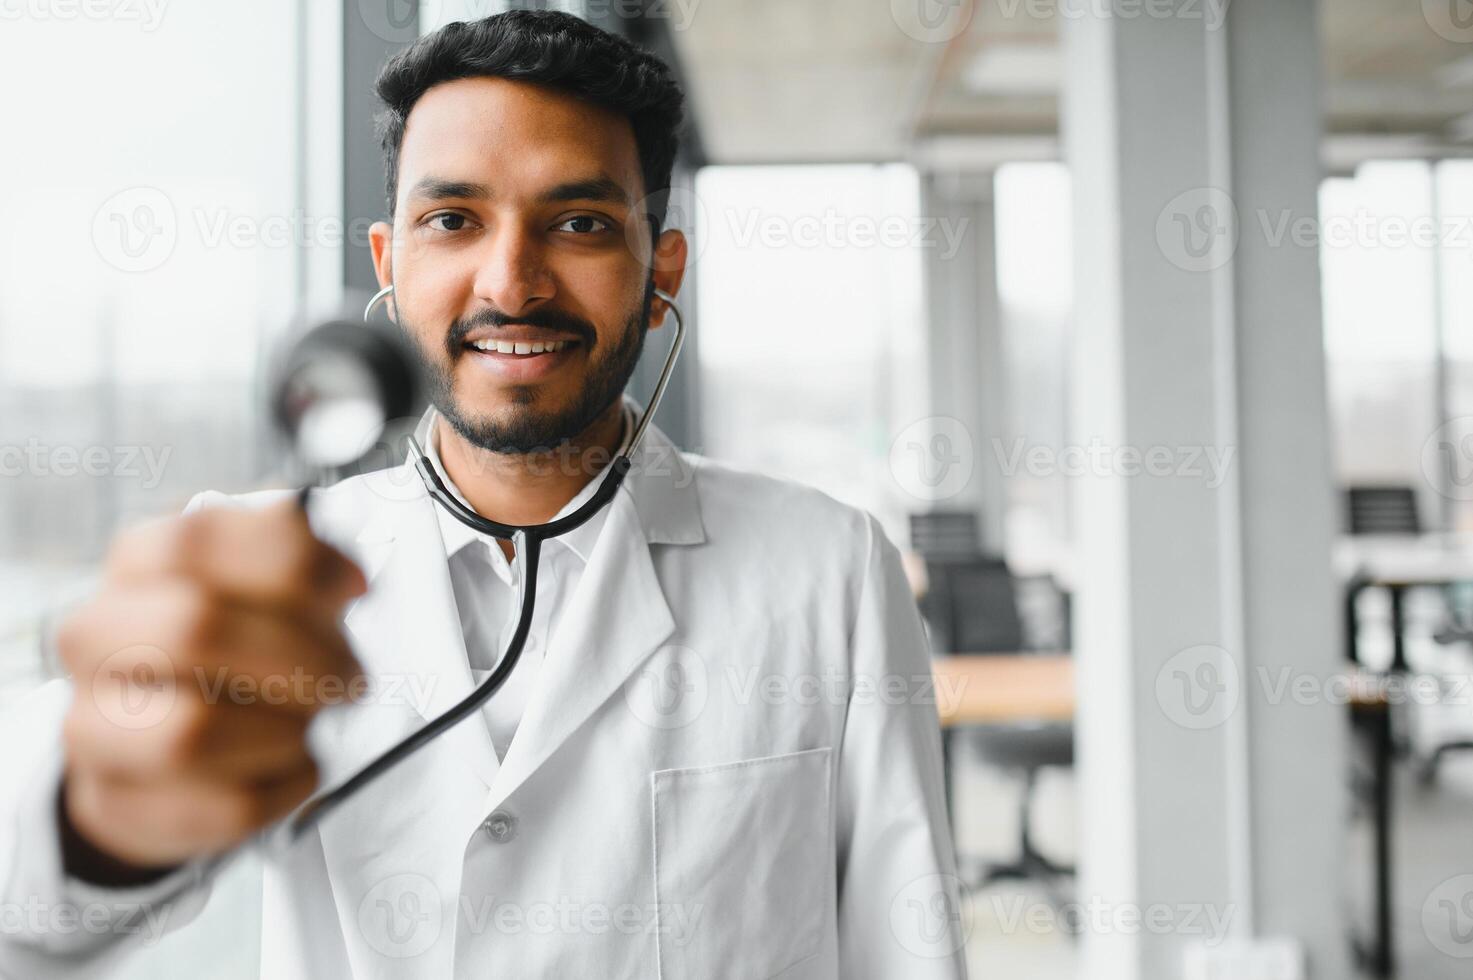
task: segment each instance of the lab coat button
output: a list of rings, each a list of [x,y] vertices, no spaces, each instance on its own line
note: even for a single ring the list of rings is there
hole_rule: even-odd
[[[506,843],[515,838],[517,830],[517,820],[513,815],[503,810],[496,810],[483,822],[483,828],[487,834],[495,843]]]

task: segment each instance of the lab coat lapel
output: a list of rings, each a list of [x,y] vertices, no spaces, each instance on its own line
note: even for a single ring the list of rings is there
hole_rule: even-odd
[[[425,720],[437,718],[474,689],[434,502],[421,490],[417,494],[384,505],[394,510],[383,519],[371,522],[359,539],[365,549],[384,549],[371,576],[368,594],[351,608],[345,620],[366,667],[400,688]],[[437,738],[453,742],[455,754],[486,788],[492,783],[499,766],[489,732],[480,718],[467,718]]]
[[[610,505],[607,520],[576,589],[548,645],[547,656],[521,722],[491,791],[492,806],[504,800],[584,723],[673,632],[675,622],[657,578],[638,510],[622,488]]]
[[[484,816],[486,795],[499,767],[488,730],[481,718],[467,718],[436,738],[436,742],[388,771],[318,825],[324,862],[355,977],[400,976],[402,950],[363,924],[378,922],[372,910],[402,900],[409,882],[415,901],[436,901],[441,907],[433,943],[411,962],[426,975],[449,976],[453,968],[455,925],[464,843]],[[349,707],[331,721],[327,737],[332,771],[323,773],[330,786],[341,781],[398,740],[439,715],[470,692],[473,687],[437,517],[413,470],[406,468],[378,472],[369,517],[353,541],[354,556],[369,579],[369,591],[350,608],[344,622],[367,676],[396,687],[413,707],[386,699]]]

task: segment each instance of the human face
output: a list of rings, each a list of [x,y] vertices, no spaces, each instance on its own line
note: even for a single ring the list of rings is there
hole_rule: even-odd
[[[657,247],[651,240],[637,147],[629,119],[574,97],[528,83],[475,77],[434,86],[419,99],[408,117],[400,153],[394,226],[376,224],[370,234],[380,283],[394,283],[394,316],[415,342],[429,370],[433,402],[460,435],[481,448],[504,453],[527,453],[556,448],[612,411],[637,361],[647,327],[659,325],[663,310],[652,313],[651,295],[656,284],[670,293],[684,264],[684,238],[667,231]],[[474,346],[496,340],[557,346],[539,353],[499,353]]]

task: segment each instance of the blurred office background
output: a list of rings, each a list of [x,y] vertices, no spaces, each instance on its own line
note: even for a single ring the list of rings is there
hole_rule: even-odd
[[[175,509],[200,488],[243,490],[287,478],[260,396],[271,353],[289,332],[373,288],[365,230],[384,210],[370,83],[383,60],[427,29],[517,6],[556,6],[628,35],[676,63],[692,105],[671,218],[695,240],[685,300],[696,331],[659,424],[686,448],[810,483],[876,514],[903,551],[948,690],[943,708],[969,959],[975,977],[1463,978],[1473,959],[1473,311],[1473,18],[1460,0],[568,0],[558,3],[261,0],[250,5],[32,0],[4,8],[0,60],[8,108],[0,210],[0,708],[21,697],[50,670],[41,654],[47,616],[85,590],[114,528]],[[170,938],[135,975],[256,976],[252,953],[220,963],[218,945],[253,935],[259,897],[242,871],[189,934]]]

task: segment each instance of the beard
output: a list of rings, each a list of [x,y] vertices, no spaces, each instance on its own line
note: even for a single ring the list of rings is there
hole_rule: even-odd
[[[419,360],[431,403],[460,436],[476,447],[499,454],[521,455],[552,451],[583,433],[622,395],[642,353],[655,287],[651,280],[640,305],[624,322],[624,327],[605,356],[597,357],[596,329],[582,319],[551,310],[537,310],[514,318],[495,310],[487,310],[468,319],[454,321],[445,336],[441,357],[431,356],[400,312],[400,321]],[[574,401],[561,410],[539,411],[532,407],[537,397],[537,385],[512,386],[512,402],[517,408],[508,419],[498,419],[466,407],[455,396],[452,369],[459,358],[472,355],[465,345],[465,337],[479,326],[499,326],[516,323],[563,331],[577,336],[588,351],[589,375]]]

